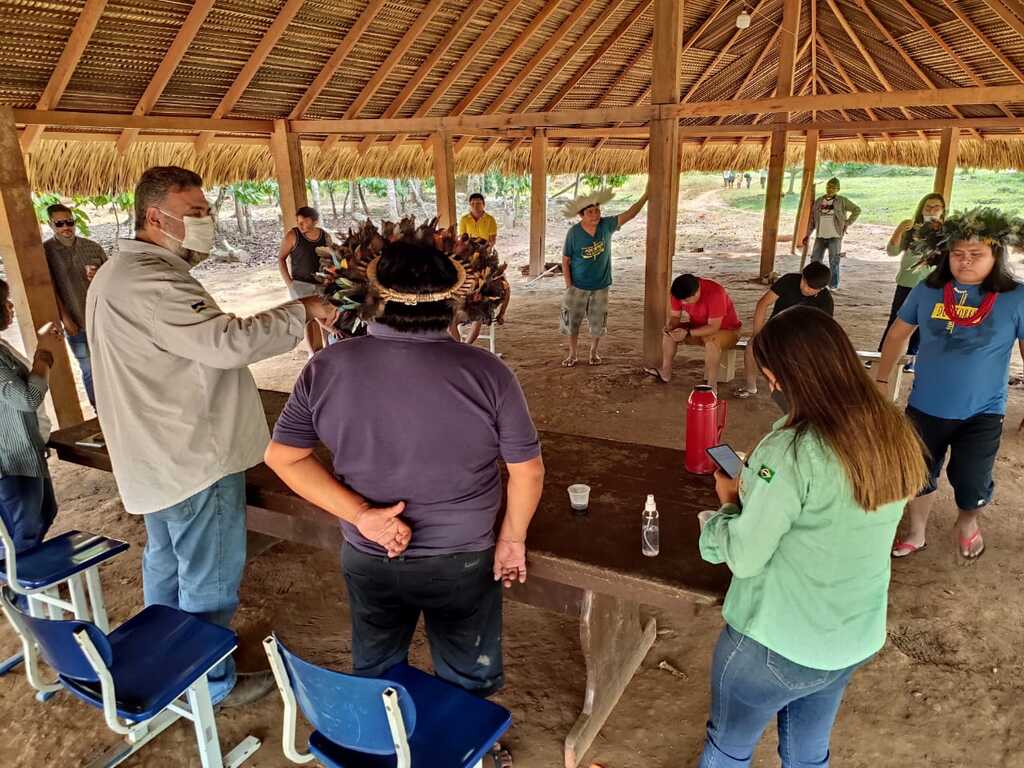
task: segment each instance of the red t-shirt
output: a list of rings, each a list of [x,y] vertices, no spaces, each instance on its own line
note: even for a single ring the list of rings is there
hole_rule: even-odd
[[[722,317],[721,330],[737,330],[742,326],[731,299],[723,286],[712,280],[699,278],[700,292],[698,300],[693,303],[684,303],[674,296],[670,296],[671,309],[673,314],[677,315],[681,312],[686,312],[690,318],[689,327],[698,328],[708,325],[710,319]]]

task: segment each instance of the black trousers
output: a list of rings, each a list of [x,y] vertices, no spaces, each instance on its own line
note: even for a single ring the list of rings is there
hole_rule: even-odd
[[[503,686],[501,634],[502,628],[502,585],[493,578],[494,550],[414,558],[374,556],[364,553],[345,542],[342,551],[342,567],[348,590],[351,615],[353,672],[361,676],[378,677],[394,664],[406,661],[411,640],[421,612],[424,617],[435,672],[438,676],[475,694],[486,696]]]
[[[897,284],[892,301],[890,315],[878,347],[878,351],[881,352],[884,341],[889,329],[893,324],[898,314],[899,310],[913,289]],[[917,355],[920,341],[920,330],[916,328],[909,341],[907,354],[913,356]]]

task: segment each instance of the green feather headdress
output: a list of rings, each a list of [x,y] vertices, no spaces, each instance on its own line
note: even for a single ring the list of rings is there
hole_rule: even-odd
[[[965,211],[959,211],[951,215],[938,228],[926,222],[914,228],[910,247],[911,251],[919,256],[918,264],[936,266],[947,256],[953,244],[960,241],[979,241],[1005,250],[1021,246],[1024,241],[1024,219],[1010,216],[998,209],[990,207],[978,207]]]

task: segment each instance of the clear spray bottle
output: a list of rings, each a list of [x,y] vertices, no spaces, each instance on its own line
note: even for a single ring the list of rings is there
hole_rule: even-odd
[[[653,494],[648,494],[642,516],[642,551],[643,555],[651,557],[659,555],[660,549],[659,515]]]

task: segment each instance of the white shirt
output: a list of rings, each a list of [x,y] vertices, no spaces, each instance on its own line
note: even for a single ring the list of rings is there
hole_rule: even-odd
[[[245,319],[223,313],[200,283],[190,275],[187,262],[164,248],[139,240],[120,240],[118,253],[98,272],[87,295],[86,320],[94,376],[97,410],[123,504],[129,513],[142,514],[165,509],[184,500],[226,476],[259,464],[270,438],[259,392],[247,365],[292,350],[304,336],[305,308],[295,301]]]

